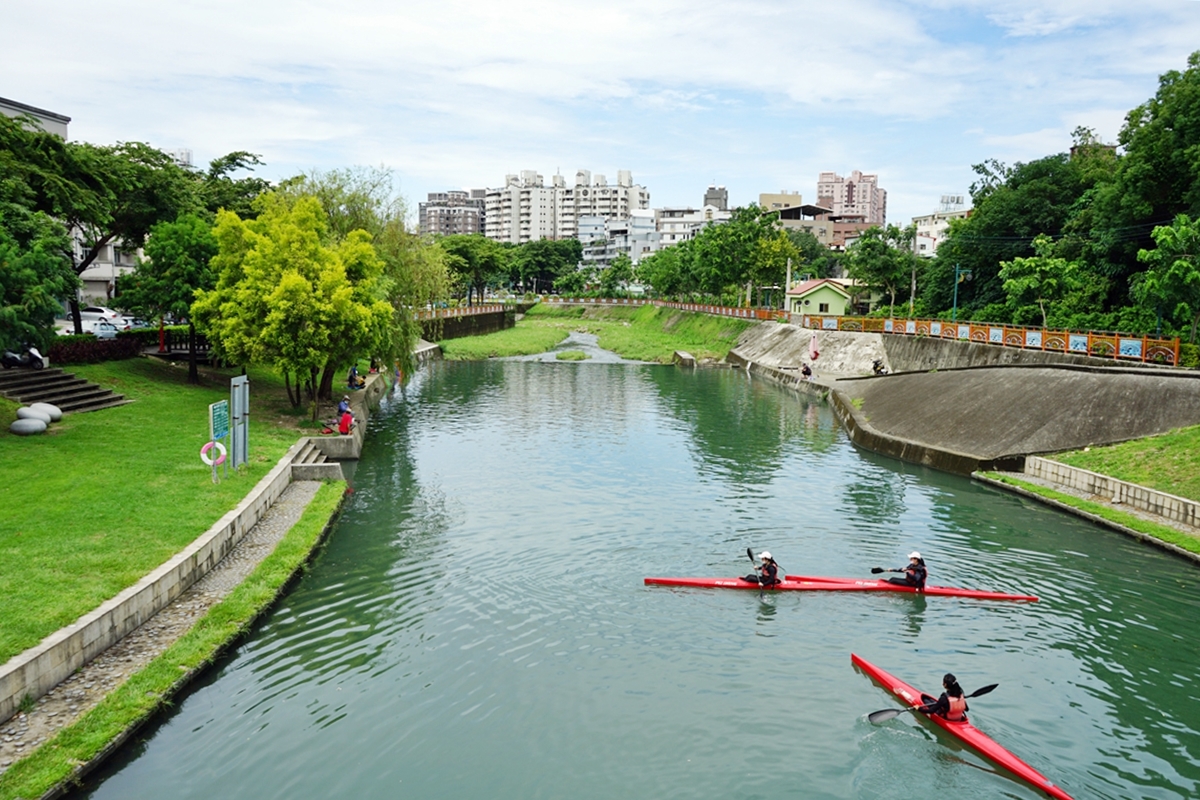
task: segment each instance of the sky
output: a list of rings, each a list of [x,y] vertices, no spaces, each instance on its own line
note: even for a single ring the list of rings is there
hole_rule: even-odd
[[[306,171],[366,165],[392,168],[396,188],[414,211],[428,192],[503,185],[505,176],[531,168],[546,177],[588,169],[614,182],[621,168],[649,190],[652,207],[699,205],[709,184],[727,186],[732,206],[756,202],[760,192],[798,191],[812,203],[820,171],[875,173],[888,193],[888,222],[902,223],[936,209],[942,194],[967,194],[975,163],[1027,161],[1069,149],[1071,131],[1083,124],[1114,144],[1127,112],[1153,96],[1162,72],[1185,69],[1189,53],[1200,48],[1200,0],[845,0],[833,3],[808,0],[605,0],[601,2],[502,0],[341,0],[147,2],[143,0],[60,0],[51,6],[20,0],[0,0],[0,96],[71,117],[70,138],[99,144],[141,140],[163,149],[190,148],[198,166],[233,150],[261,154],[260,175],[275,180]]]

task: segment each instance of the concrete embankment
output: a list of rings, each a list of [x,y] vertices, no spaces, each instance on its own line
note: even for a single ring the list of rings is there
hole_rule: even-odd
[[[965,475],[980,469],[1021,469],[1025,456],[1141,438],[1200,423],[1200,373],[1114,365],[1112,361],[954,341],[854,332],[817,332],[820,357],[814,365],[822,383],[829,384],[831,403],[856,444],[883,454]],[[745,333],[729,357],[735,364],[767,366],[785,377],[808,359],[812,330],[767,322]],[[879,377],[860,377],[869,372],[871,362],[885,353],[890,366],[934,365],[928,371],[901,372]],[[945,370],[944,363],[960,367]]]

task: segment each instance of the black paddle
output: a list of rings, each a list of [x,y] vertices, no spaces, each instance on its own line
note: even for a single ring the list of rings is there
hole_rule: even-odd
[[[877,567],[873,567],[870,572],[873,574],[878,574],[891,571],[891,570]]]
[[[902,713],[918,711],[918,707],[914,706],[903,709],[886,709],[874,712],[868,715],[868,721],[874,724],[877,724],[897,717]],[[970,694],[965,696],[964,699],[970,699],[989,693],[997,688],[1000,684],[993,684],[981,688]]]

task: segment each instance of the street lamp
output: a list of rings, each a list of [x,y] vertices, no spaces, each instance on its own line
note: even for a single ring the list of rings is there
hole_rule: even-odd
[[[955,276],[952,321],[956,323],[957,319],[957,309],[958,287],[959,282],[963,280],[970,280],[972,276],[971,269],[962,269],[956,262],[955,267]]]

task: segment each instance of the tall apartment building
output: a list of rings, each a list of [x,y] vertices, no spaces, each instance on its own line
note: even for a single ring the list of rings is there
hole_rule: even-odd
[[[790,208],[803,205],[802,195],[798,191],[790,192],[787,190],[782,190],[778,193],[760,193],[758,203],[762,207],[770,211],[780,211],[786,208]]]
[[[485,233],[490,239],[518,244],[542,238],[557,239],[576,238],[579,234],[579,219],[585,216],[597,216],[606,219],[626,219],[632,211],[649,208],[649,192],[643,187],[633,183],[631,171],[619,170],[616,185],[610,186],[605,176],[579,169],[571,186],[562,175],[554,175],[550,185],[545,184],[543,176],[532,170],[526,170],[517,175],[507,175],[503,187],[485,190]]]
[[[710,185],[707,189],[704,198],[704,205],[713,207],[721,211],[728,211],[728,192],[726,187]]]
[[[707,225],[723,223],[732,218],[732,212],[707,204],[699,209],[684,207],[666,207],[655,210],[655,226],[660,236],[661,247],[666,247],[695,238],[696,234]]]
[[[471,189],[428,193],[427,201],[419,203],[419,229],[422,234],[482,234],[486,232],[485,219],[486,189]]]
[[[878,187],[878,176],[874,174],[864,174],[855,169],[848,177],[843,177],[833,172],[823,172],[819,174],[817,192],[817,205],[829,209],[832,217],[845,219],[856,218],[869,225],[886,225],[886,191]]]

